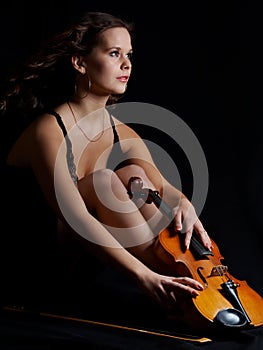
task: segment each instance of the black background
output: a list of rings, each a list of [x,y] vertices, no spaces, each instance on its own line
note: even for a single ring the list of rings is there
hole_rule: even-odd
[[[40,2],[14,1],[0,5],[0,26],[1,50],[0,79],[18,63],[38,47],[43,40],[65,27],[72,17],[84,11],[103,11],[112,13],[134,22],[136,35],[134,43],[133,72],[127,91],[122,101],[146,102],[165,108],[175,113],[186,122],[196,135],[203,148],[207,161],[209,173],[209,190],[207,200],[201,215],[202,220],[207,230],[219,246],[232,274],[240,279],[244,279],[262,295],[263,291],[263,213],[262,202],[263,194],[262,177],[263,173],[261,120],[262,116],[262,86],[260,78],[262,37],[260,11],[253,2],[231,1],[185,1],[138,2],[127,1],[65,1],[61,4],[51,1]]]

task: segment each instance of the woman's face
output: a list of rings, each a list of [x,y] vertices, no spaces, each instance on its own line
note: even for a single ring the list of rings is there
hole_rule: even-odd
[[[121,94],[125,92],[127,83],[131,72],[131,56],[132,52],[131,39],[129,32],[124,28],[119,27],[105,30],[101,35],[99,43],[85,59],[87,75],[90,81],[90,87],[92,92],[102,96],[104,95],[117,94]]]

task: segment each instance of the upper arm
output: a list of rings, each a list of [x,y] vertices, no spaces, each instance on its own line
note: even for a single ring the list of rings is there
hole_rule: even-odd
[[[32,140],[30,154],[30,165],[42,190],[43,193],[52,209],[61,217],[60,205],[57,196],[63,193],[62,188],[67,188],[69,192],[75,192],[77,191],[71,177],[68,169],[66,151],[66,147],[63,134],[57,123],[55,118],[51,116],[44,117],[38,120],[33,126],[31,132],[32,133],[31,138]],[[65,197],[63,201],[67,200],[67,193],[64,192]]]
[[[163,177],[162,172],[158,168],[148,147],[142,138],[138,134],[135,130],[132,129],[127,126],[122,126],[120,129],[121,139],[121,143],[122,149],[125,154],[125,156],[129,163],[136,164],[143,168],[147,176],[154,185],[156,189],[161,190],[165,184],[168,184],[167,180]]]

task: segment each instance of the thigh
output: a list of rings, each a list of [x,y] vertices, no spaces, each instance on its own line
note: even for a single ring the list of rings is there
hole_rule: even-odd
[[[127,190],[119,177],[116,173],[109,169],[101,169],[86,176],[79,181],[78,184],[79,191],[82,197],[89,212],[96,216],[100,210],[112,210],[116,207],[115,203],[119,201],[123,201],[124,202],[129,200]]]

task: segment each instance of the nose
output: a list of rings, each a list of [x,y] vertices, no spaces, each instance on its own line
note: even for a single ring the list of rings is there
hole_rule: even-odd
[[[131,61],[127,58],[125,57],[122,63],[121,68],[127,70],[129,70],[131,67]]]

